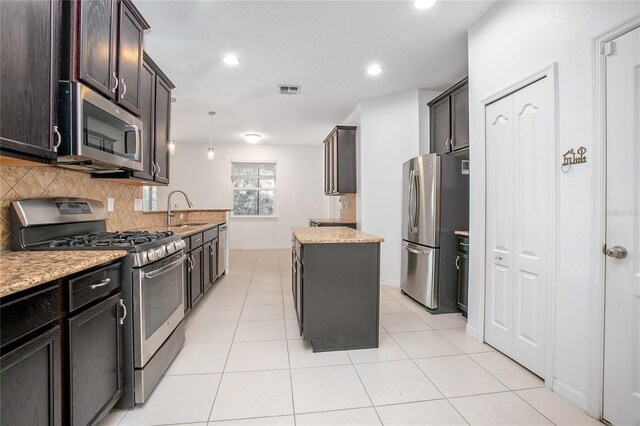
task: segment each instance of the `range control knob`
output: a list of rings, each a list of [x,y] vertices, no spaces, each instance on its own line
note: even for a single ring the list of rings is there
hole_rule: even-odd
[[[158,258],[157,254],[155,250],[150,250],[149,252],[148,250],[147,256],[150,261],[154,261],[158,259]]]
[[[175,252],[176,251],[176,247],[175,247],[174,243],[170,243],[165,246],[166,251],[170,254]]]

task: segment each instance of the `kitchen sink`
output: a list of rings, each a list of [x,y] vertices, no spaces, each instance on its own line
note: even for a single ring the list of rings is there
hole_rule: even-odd
[[[197,222],[192,222],[190,223],[186,223],[178,225],[172,225],[172,227],[179,228],[193,227],[206,225],[209,223],[207,222],[201,222],[195,223]]]

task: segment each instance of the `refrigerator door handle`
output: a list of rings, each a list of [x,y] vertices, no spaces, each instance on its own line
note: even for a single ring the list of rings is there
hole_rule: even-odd
[[[418,232],[418,220],[420,212],[420,203],[419,196],[420,192],[419,183],[419,173],[415,171],[413,176],[414,182],[413,186],[414,190],[414,209],[412,225],[413,231],[414,233]]]
[[[415,221],[413,214],[415,207],[414,205],[415,201],[415,186],[414,188],[415,181],[414,177],[417,172],[411,169],[409,177],[409,188],[408,201],[409,199],[408,206],[408,217],[409,219],[408,224],[408,228],[409,233],[415,233],[414,226]]]
[[[404,246],[405,250],[412,253],[420,255],[426,255],[429,253],[426,251],[418,250],[411,248],[408,246]]]

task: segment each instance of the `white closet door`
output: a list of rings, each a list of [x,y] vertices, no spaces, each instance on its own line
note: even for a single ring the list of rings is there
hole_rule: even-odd
[[[542,377],[546,362],[546,344],[547,304],[549,225],[555,217],[555,212],[551,210],[553,189],[552,166],[549,160],[549,150],[554,150],[551,118],[549,114],[547,79],[543,78],[486,107],[487,178],[487,256],[485,341]]]
[[[606,180],[607,186],[606,247],[615,251],[616,246],[626,249],[628,255],[615,257],[611,252],[606,260],[605,350],[604,355],[604,404],[603,417],[613,425],[640,425],[640,109],[640,27],[613,40],[612,54],[606,57],[606,151]]]
[[[553,190],[553,169],[549,159],[549,152],[554,150],[552,130],[553,126],[549,119],[549,110],[547,101],[546,77],[526,87],[513,94],[514,130],[514,177],[514,243],[513,286],[514,290],[513,311],[513,358],[540,376],[544,375],[546,360],[547,297],[549,237],[547,231],[555,217],[555,212],[551,210]]]
[[[487,264],[485,324],[485,341],[509,355],[512,351],[513,303],[512,268],[514,203],[513,168],[514,147],[513,134],[513,121],[512,117],[513,101],[512,97],[507,97],[488,105],[486,109],[486,139],[487,177],[486,190],[487,210],[486,239]]]

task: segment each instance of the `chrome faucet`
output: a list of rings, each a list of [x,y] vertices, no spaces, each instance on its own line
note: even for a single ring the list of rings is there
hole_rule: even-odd
[[[193,207],[193,205],[186,193],[180,190],[173,190],[175,191],[171,191],[168,195],[167,204],[167,226],[172,227],[171,218],[176,215],[175,214],[175,213],[171,211],[171,198],[173,194],[177,192],[183,194],[186,200],[189,207],[189,208]]]

